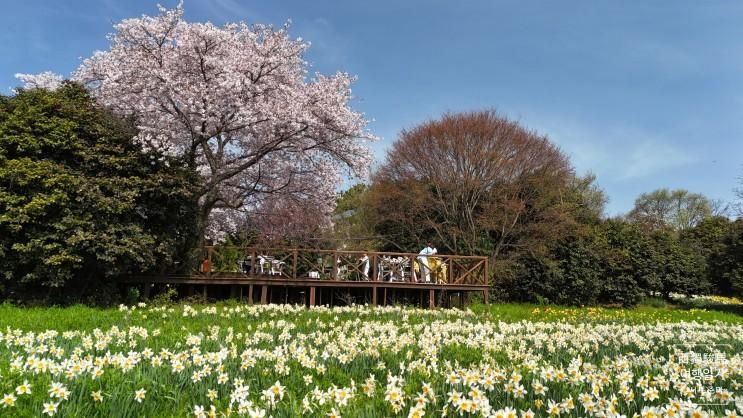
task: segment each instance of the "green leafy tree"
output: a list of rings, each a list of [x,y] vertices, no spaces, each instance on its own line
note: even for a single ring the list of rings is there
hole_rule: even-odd
[[[710,291],[716,294],[729,295],[731,291],[730,284],[725,275],[725,267],[719,263],[725,259],[728,248],[729,237],[734,231],[735,223],[726,217],[716,216],[704,220],[693,228],[683,231],[680,236],[681,241],[684,246],[704,259],[703,275],[706,282],[710,284]]]
[[[573,215],[577,221],[583,224],[595,224],[604,218],[605,207],[609,199],[596,182],[596,177],[592,172],[582,176],[574,176],[568,187],[564,199],[570,201],[574,209]]]
[[[600,272],[601,278],[598,300],[603,303],[618,304],[625,306],[634,306],[649,289],[657,288],[659,284],[653,274],[652,266],[649,261],[649,251],[646,238],[636,226],[617,219],[610,219],[598,225],[594,232],[591,243],[596,248],[598,260],[596,267]]]
[[[693,227],[705,219],[713,215],[713,202],[701,194],[693,193],[683,189],[674,190],[660,189],[649,193],[645,193],[636,199],[634,207],[628,216],[630,220],[642,226],[647,230],[657,230],[665,227],[669,227],[677,231],[688,229]]]
[[[716,283],[720,293],[724,295],[729,295],[743,297],[743,219],[739,219],[730,223],[729,228],[722,241],[721,251],[711,256],[709,260],[709,266],[712,276],[716,277]]]
[[[343,246],[348,249],[367,250],[373,250],[382,246],[385,238],[375,234],[374,227],[376,220],[376,215],[368,203],[368,186],[360,182],[339,195],[333,217],[334,223],[333,236],[334,246]]]
[[[702,255],[683,245],[676,234],[666,229],[654,232],[649,239],[651,270],[659,285],[657,289],[665,298],[670,298],[670,293],[680,293],[688,296],[707,293],[710,286],[704,274],[705,259]]]
[[[602,272],[599,266],[598,254],[595,247],[583,238],[577,239],[571,238],[557,245],[549,255],[525,254],[517,260],[516,276],[509,284],[509,299],[513,300],[531,302],[545,302],[566,305],[592,305],[597,303],[601,288]],[[499,281],[500,286],[504,283]]]
[[[569,305],[611,304],[629,306],[637,304],[641,298],[651,290],[661,288],[660,274],[653,262],[652,247],[648,238],[637,226],[618,219],[610,219],[593,224],[583,235],[567,238],[556,244],[547,255],[525,254],[519,258],[515,275],[505,282],[508,287],[506,294],[512,300],[539,302],[543,301]]]
[[[191,189],[192,176],[176,162],[160,155],[145,152],[131,140],[136,133],[132,123],[118,118],[96,106],[84,88],[73,83],[66,83],[54,91],[40,89],[20,90],[13,96],[0,98],[0,252],[3,258],[2,289],[3,296],[19,299],[31,294],[37,297],[71,294],[97,294],[113,277],[160,268],[173,262],[178,252],[192,245],[195,204]]]

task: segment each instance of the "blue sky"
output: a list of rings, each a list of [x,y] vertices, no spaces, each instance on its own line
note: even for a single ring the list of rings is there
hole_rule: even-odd
[[[291,33],[312,43],[308,57],[315,71],[329,73],[341,70],[357,75],[354,107],[374,120],[370,127],[382,140],[374,145],[378,162],[399,131],[446,112],[492,108],[553,139],[570,157],[579,172],[593,171],[609,197],[608,214],[628,212],[638,194],[661,187],[684,188],[718,199],[733,200],[743,163],[743,2],[655,1],[493,1],[379,0],[371,1],[185,0],[186,19],[222,23],[240,20],[280,25],[292,19]],[[33,73],[50,70],[67,75],[96,49],[105,49],[112,24],[124,18],[156,13],[156,0],[26,0],[4,2],[0,20],[0,89],[6,93],[16,84],[15,72]],[[174,6],[177,0],[159,0],[165,6]]]

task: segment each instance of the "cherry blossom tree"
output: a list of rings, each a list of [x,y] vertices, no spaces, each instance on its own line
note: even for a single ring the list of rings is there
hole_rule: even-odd
[[[23,88],[27,89],[36,88],[40,88],[48,90],[56,90],[61,86],[64,79],[62,76],[50,71],[46,71],[38,74],[32,74],[16,73],[15,77],[23,83]]]
[[[85,60],[72,78],[89,87],[99,102],[117,112],[135,117],[140,131],[136,141],[167,154],[181,157],[200,177],[199,204],[202,226],[206,228],[212,213],[220,215],[220,225],[235,225],[239,221],[226,219],[247,216],[266,219],[266,209],[294,208],[291,223],[309,222],[316,225],[326,223],[334,205],[335,190],[343,174],[366,176],[371,158],[366,142],[375,138],[365,129],[367,122],[363,115],[350,108],[352,77],[344,73],[308,77],[308,65],[303,56],[310,44],[290,37],[287,25],[278,29],[260,24],[249,26],[241,22],[218,27],[210,23],[191,23],[184,20],[182,5],[170,10],[161,7],[158,15],[123,20],[115,26],[115,33],[109,35],[110,48]],[[313,207],[313,211],[296,211],[302,206]]]

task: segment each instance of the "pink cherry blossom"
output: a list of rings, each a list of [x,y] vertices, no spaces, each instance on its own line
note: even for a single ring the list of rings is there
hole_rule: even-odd
[[[55,90],[60,87],[63,81],[63,77],[50,71],[46,71],[38,74],[32,74],[16,73],[15,77],[23,83],[22,87],[26,89],[39,88],[51,90]]]
[[[212,213],[219,214],[220,222],[212,223],[210,230],[240,223],[239,219],[247,216],[255,225],[266,221],[266,228],[276,231],[277,222],[294,231],[303,223],[315,226],[328,225],[336,188],[344,174],[366,177],[371,158],[366,142],[376,138],[365,129],[367,122],[364,115],[350,108],[352,77],[345,73],[307,78],[308,65],[303,56],[309,44],[290,38],[287,26],[279,28],[258,24],[249,26],[241,22],[219,27],[210,23],[190,23],[183,20],[183,9],[180,5],[171,11],[160,6],[160,14],[123,20],[115,26],[109,50],[96,53],[85,61],[72,77],[89,87],[99,102],[119,113],[135,116],[141,133],[136,139],[147,147],[178,157],[200,174],[202,183],[199,199],[202,221],[206,223]],[[284,211],[290,211],[291,219],[275,220]]]

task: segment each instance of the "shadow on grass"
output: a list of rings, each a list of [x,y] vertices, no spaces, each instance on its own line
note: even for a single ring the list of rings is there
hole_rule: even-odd
[[[677,302],[679,307],[683,309],[704,309],[710,311],[714,311],[730,313],[743,316],[743,304],[728,304],[697,300],[691,300],[689,301],[681,301]]]

